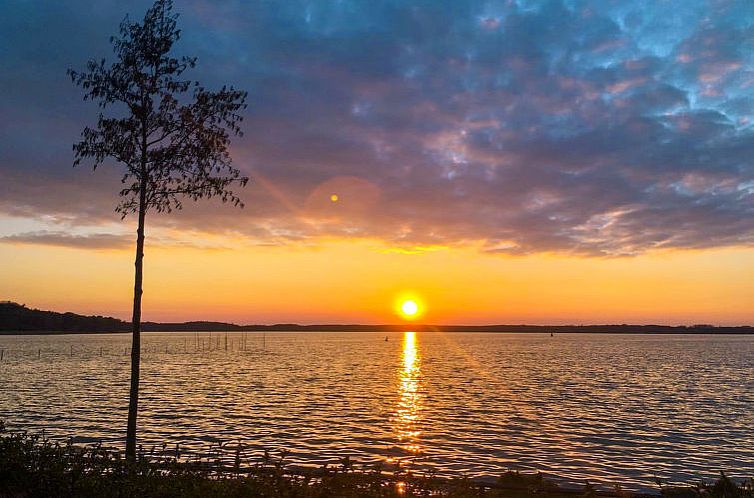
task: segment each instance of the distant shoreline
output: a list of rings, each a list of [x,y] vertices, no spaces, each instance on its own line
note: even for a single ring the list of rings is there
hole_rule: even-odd
[[[542,326],[522,325],[447,326],[375,325],[258,325],[242,326],[235,325],[224,328],[196,328],[180,327],[187,324],[179,324],[175,327],[161,327],[162,324],[149,324],[154,326],[142,327],[142,333],[197,333],[280,332],[304,332],[308,333],[329,332],[355,333],[394,332],[406,332],[487,333],[564,334],[640,335],[754,335],[754,327],[747,326],[735,327],[718,327],[708,328],[677,326],[633,325]],[[0,336],[15,335],[70,335],[130,334],[130,330],[119,329],[117,330],[0,330]]]
[[[193,321],[176,323],[143,322],[141,330],[145,332],[336,332],[403,332],[407,330],[421,332],[543,333],[564,334],[581,333],[622,334],[754,334],[754,326],[717,326],[706,324],[686,326],[613,324],[593,325],[527,325],[523,324],[463,325],[394,324],[365,325],[361,324],[323,324],[311,325],[289,324],[262,325],[258,324],[242,325],[220,322]],[[90,316],[33,309],[13,302],[0,302],[0,335],[47,335],[125,333],[130,333],[130,323],[112,317]]]

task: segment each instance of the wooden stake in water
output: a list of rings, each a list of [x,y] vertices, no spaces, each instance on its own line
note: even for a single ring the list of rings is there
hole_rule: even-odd
[[[228,349],[228,335],[226,331],[225,338],[225,351],[229,350]]]
[[[70,355],[72,358],[73,354],[73,345],[71,345],[70,348]]]

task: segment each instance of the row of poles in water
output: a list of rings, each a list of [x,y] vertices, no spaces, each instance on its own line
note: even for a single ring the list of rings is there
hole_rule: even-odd
[[[194,352],[215,351],[222,350],[221,341],[220,335],[213,339],[211,332],[205,343],[205,338],[199,338],[199,333],[195,333]],[[224,342],[224,351],[234,351],[234,339],[229,340],[228,333],[225,333]],[[244,332],[240,339],[238,351],[247,351],[247,346],[248,342],[247,333]],[[162,350],[155,347],[152,351],[151,349],[142,347],[142,353],[159,352]],[[184,337],[184,345],[182,353],[189,354],[188,343],[188,339]],[[266,333],[262,332],[262,348],[266,350]],[[6,356],[6,349],[0,349],[0,362],[4,360]],[[74,356],[75,352],[74,346],[70,345],[69,356]],[[169,344],[165,344],[164,354],[170,354]],[[131,348],[125,347],[123,353],[125,355],[130,354]],[[42,355],[42,349],[38,347],[37,356],[40,359]],[[100,356],[104,356],[104,349],[100,346],[99,351]],[[214,342],[215,348],[212,347]]]

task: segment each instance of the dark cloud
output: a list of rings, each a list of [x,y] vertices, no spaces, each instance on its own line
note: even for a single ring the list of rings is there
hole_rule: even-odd
[[[256,180],[244,193],[248,208],[240,212],[213,202],[188,206],[184,213],[150,218],[152,224],[246,235],[263,243],[327,236],[373,236],[408,245],[480,242],[491,252],[555,251],[612,255],[633,254],[659,247],[694,248],[754,244],[754,98],[754,5],[748,0],[607,1],[549,0],[370,2],[315,1],[259,2],[193,0],[177,3],[185,35],[176,50],[200,57],[195,76],[209,86],[231,83],[251,91],[245,137],[235,142],[233,152],[237,165]],[[0,51],[6,69],[0,75],[0,212],[57,220],[69,225],[111,222],[118,184],[116,166],[95,172],[71,168],[70,145],[96,112],[65,79],[65,69],[108,54],[107,39],[124,13],[120,2],[4,3],[0,23],[5,39]],[[132,15],[140,15],[149,3],[141,1],[127,6]],[[328,203],[330,193],[340,193],[338,203]]]

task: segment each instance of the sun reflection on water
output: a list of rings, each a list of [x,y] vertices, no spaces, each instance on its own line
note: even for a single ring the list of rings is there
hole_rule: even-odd
[[[423,451],[419,443],[420,432],[419,427],[422,397],[421,389],[421,380],[420,359],[415,332],[405,332],[403,338],[403,347],[402,352],[403,366],[399,373],[399,398],[396,417],[397,425],[396,430],[400,446],[403,450],[412,455],[418,455]]]

